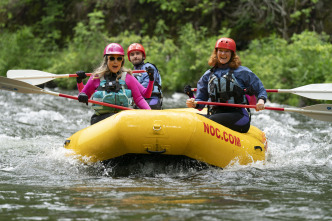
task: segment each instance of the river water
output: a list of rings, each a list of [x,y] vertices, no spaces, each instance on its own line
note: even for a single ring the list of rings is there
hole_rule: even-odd
[[[105,168],[100,164],[86,165],[67,155],[68,151],[62,147],[65,139],[77,131],[89,125],[89,119],[93,112],[89,107],[76,101],[50,95],[22,94],[0,90],[0,220],[182,220],[332,220],[332,124],[311,119],[295,113],[286,113],[266,110],[252,115],[252,124],[264,131],[268,138],[268,152],[266,161],[244,166],[238,165],[222,169],[211,167],[191,168],[185,165],[170,166],[160,169],[158,164],[141,165],[133,173],[122,176],[115,176],[109,173],[111,168]],[[186,96],[179,94],[175,94],[164,99],[165,108],[184,107]],[[76,91],[60,91],[64,93],[74,95]],[[274,103],[269,106],[280,106]]]

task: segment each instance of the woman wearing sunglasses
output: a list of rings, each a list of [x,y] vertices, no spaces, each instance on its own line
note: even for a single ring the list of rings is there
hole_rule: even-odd
[[[78,98],[79,101],[87,104],[90,97],[94,100],[127,107],[132,105],[132,100],[141,109],[151,109],[145,99],[150,97],[153,89],[153,85],[154,81],[152,76],[146,89],[143,87],[132,74],[131,70],[124,68],[124,51],[121,45],[116,43],[110,43],[104,50],[104,58],[100,65],[93,73],[84,87],[82,81],[86,76],[84,71],[78,71],[77,73],[79,77],[77,77],[77,85],[80,92]],[[91,124],[96,123],[120,111],[119,109],[92,104],[92,106],[95,111],[94,115],[91,118]]]
[[[208,63],[212,68],[206,71],[197,84],[197,96],[186,101],[187,107],[192,107],[198,109],[203,109],[204,105],[195,103],[195,101],[208,101],[226,103],[247,104],[249,96],[246,96],[245,92],[251,96],[255,95],[259,98],[256,107],[257,111],[264,109],[267,96],[266,91],[260,79],[247,67],[241,66],[241,62],[239,57],[236,53],[236,45],[234,40],[229,38],[220,38],[216,43]],[[250,128],[250,121],[251,119],[249,109],[223,106],[208,106],[208,118],[231,129],[245,134]]]

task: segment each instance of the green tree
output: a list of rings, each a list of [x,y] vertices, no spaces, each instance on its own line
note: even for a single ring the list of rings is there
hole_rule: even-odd
[[[329,37],[325,34],[318,34],[314,32],[305,31],[300,34],[294,34],[291,38],[291,42],[287,43],[284,39],[280,38],[275,35],[262,39],[252,41],[247,50],[240,53],[243,64],[253,70],[260,78],[263,82],[266,88],[272,88],[289,89],[313,83],[327,83],[331,82],[331,78],[330,67],[332,63],[331,52],[332,54],[332,45],[328,42]],[[296,106],[308,103],[313,103],[318,101],[310,101],[298,96],[290,94],[270,94],[269,98],[273,101],[291,104]]]

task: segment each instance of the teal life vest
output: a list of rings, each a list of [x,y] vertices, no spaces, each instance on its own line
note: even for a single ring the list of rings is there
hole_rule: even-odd
[[[121,78],[111,82],[107,76],[101,79],[101,80],[100,84],[96,91],[93,95],[91,99],[96,101],[108,103],[120,106],[127,107],[131,106],[133,101],[132,94],[131,90],[129,89],[128,88],[125,82],[127,72],[123,72]],[[109,113],[116,113],[122,110],[119,109],[95,104],[93,104],[92,107],[95,111],[97,115],[99,115]]]
[[[213,102],[229,103],[236,104],[247,104],[247,101],[245,96],[245,92],[240,86],[233,74],[233,70],[231,70],[226,74],[219,78],[213,74],[214,72],[212,69],[211,72],[208,85],[208,89],[210,100]]]

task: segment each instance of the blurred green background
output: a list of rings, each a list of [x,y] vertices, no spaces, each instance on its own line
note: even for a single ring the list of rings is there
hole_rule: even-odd
[[[236,41],[238,53],[244,66],[248,67],[260,78],[267,89],[289,89],[313,83],[332,83],[332,46],[331,42],[332,30],[332,0],[229,0],[225,1],[211,0],[75,0],[0,0],[0,75],[5,76],[7,71],[13,69],[33,69],[58,74],[74,73],[80,69],[90,73],[98,66],[102,59],[103,51],[106,45],[112,42],[120,43],[126,50],[131,43],[137,42],[144,45],[147,56],[147,61],[156,65],[161,73],[164,92],[182,92],[184,85],[189,84],[195,87],[198,80],[209,67],[207,62],[217,40],[221,37],[231,37]],[[270,101],[299,106],[325,101],[310,100],[291,94],[269,94]],[[58,79],[47,86],[56,86],[67,89],[76,89],[76,79]],[[133,67],[127,59],[125,65],[128,69]]]

